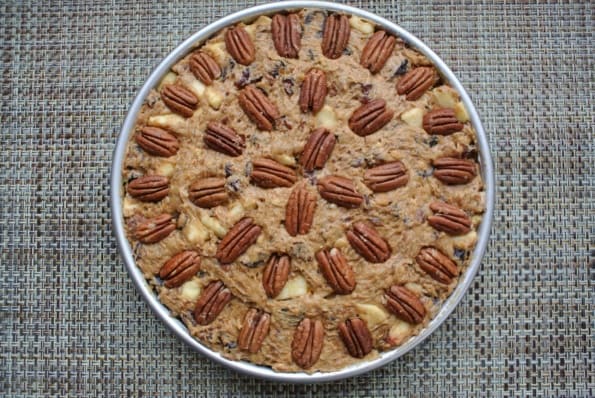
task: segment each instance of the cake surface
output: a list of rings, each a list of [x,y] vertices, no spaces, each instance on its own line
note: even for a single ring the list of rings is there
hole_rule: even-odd
[[[128,146],[123,171],[123,208],[127,234],[136,262],[164,305],[185,323],[190,333],[202,344],[232,360],[245,360],[283,372],[328,372],[373,359],[381,352],[394,348],[420,332],[436,314],[468,266],[485,206],[484,189],[477,163],[476,136],[457,92],[443,81],[429,60],[397,38],[359,17],[314,10],[263,16],[248,24],[239,24],[222,30],[181,59],[146,98]]]

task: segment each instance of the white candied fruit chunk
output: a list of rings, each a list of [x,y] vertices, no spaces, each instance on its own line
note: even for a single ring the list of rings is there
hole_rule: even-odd
[[[194,279],[186,282],[180,287],[180,292],[183,298],[190,301],[194,301],[197,300],[201,292],[201,287],[198,280]]]
[[[409,323],[399,320],[397,320],[393,327],[389,330],[389,336],[392,342],[397,345],[402,343],[405,339],[409,337],[411,333],[411,326]]]
[[[468,233],[464,235],[458,236],[452,238],[454,247],[464,249],[468,249],[472,247],[475,243],[477,240],[477,234],[475,230],[473,230]]]
[[[205,93],[206,87],[203,83],[196,79],[191,79],[188,83],[187,87],[196,95],[199,97],[203,97]]]
[[[460,102],[457,102],[454,108],[455,114],[455,118],[462,123],[464,123],[469,121],[469,116],[465,107],[463,103],[459,101]]]
[[[186,238],[190,243],[197,244],[201,244],[208,240],[209,236],[209,233],[200,221],[196,219],[188,221],[183,229],[183,233]]]
[[[406,111],[401,114],[401,118],[408,126],[414,127],[421,128],[423,124],[423,119],[424,111],[420,108],[415,107]]]
[[[344,248],[348,246],[349,244],[346,238],[344,237],[340,237],[342,238],[337,239],[334,244],[334,247],[340,248]]]
[[[228,221],[235,224],[238,221],[244,216],[245,212],[244,208],[241,203],[237,202],[233,204],[233,205],[227,214]]]
[[[203,213],[200,217],[201,223],[207,228],[214,232],[217,237],[222,238],[227,234],[227,229],[221,225],[219,221],[215,218]]]
[[[295,166],[296,162],[295,157],[288,154],[282,153],[284,154],[276,154],[272,156],[274,160],[284,165],[289,166]]]
[[[307,282],[303,276],[299,275],[292,279],[288,280],[284,287],[280,293],[277,297],[277,299],[281,300],[293,298],[302,296],[306,294],[308,289]]]
[[[162,160],[157,163],[155,167],[155,171],[157,175],[161,175],[167,177],[168,177],[172,176],[175,170],[175,163],[174,163],[168,159],[169,160]]]
[[[334,128],[337,124],[337,121],[334,109],[328,105],[325,105],[315,116],[317,121],[320,126],[330,129]]]
[[[218,110],[220,107],[223,101],[223,95],[216,89],[212,87],[207,87],[205,93],[206,98],[208,103],[213,109]]]
[[[373,304],[361,304],[359,303],[355,305],[359,315],[367,322],[370,327],[372,327],[384,321],[388,317],[388,313],[378,306]]]
[[[438,105],[445,108],[454,108],[458,100],[458,95],[455,90],[448,86],[443,85],[436,88],[432,90],[432,92]]]
[[[123,213],[124,217],[128,217],[131,216],[135,214],[138,207],[137,203],[130,197],[127,194],[124,198],[123,203]]]
[[[162,78],[158,86],[158,90],[160,91],[163,86],[167,84],[174,84],[176,81],[178,75],[174,72],[170,71]]]
[[[214,59],[221,65],[224,61],[227,55],[225,44],[224,42],[220,42],[216,43],[212,43],[204,46],[202,49],[204,51],[208,54]]]
[[[157,115],[149,117],[147,124],[150,126],[160,127],[163,128],[168,129],[179,134],[185,131],[186,123],[186,119],[176,114],[169,114]]]
[[[352,16],[349,21],[351,27],[365,34],[370,34],[374,32],[374,26],[370,23],[357,16]]]

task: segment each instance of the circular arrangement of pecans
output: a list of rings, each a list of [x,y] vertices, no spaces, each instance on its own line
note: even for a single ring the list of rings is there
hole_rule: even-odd
[[[262,189],[291,188],[285,208],[284,228],[291,237],[308,234],[313,224],[319,197],[337,206],[347,213],[363,206],[367,199],[351,178],[336,173],[317,178],[313,190],[307,176],[324,169],[338,141],[331,128],[318,127],[311,132],[297,160],[305,178],[294,168],[267,157],[252,157],[249,178],[251,184]],[[319,359],[328,330],[332,326],[344,344],[345,352],[354,358],[363,358],[375,348],[374,338],[365,320],[357,316],[339,320],[333,325],[328,325],[323,317],[304,316],[295,327],[290,349],[294,363],[305,370],[313,367]],[[344,232],[346,241],[370,267],[388,261],[398,248],[390,246],[386,238],[368,221],[354,220]],[[317,269],[336,295],[350,295],[357,287],[358,275],[340,247],[324,247],[314,254]],[[239,88],[237,98],[240,108],[258,130],[272,132],[278,128],[282,115],[275,102],[255,85],[248,82]],[[215,258],[222,267],[233,263],[256,243],[263,228],[247,213],[219,238]],[[409,324],[421,324],[430,317],[419,293],[397,284],[384,287],[382,302],[391,315]],[[383,98],[371,98],[352,111],[347,124],[352,133],[360,137],[369,137],[387,125],[396,115]],[[299,59],[303,31],[302,17],[295,13],[273,15],[270,28],[275,50],[280,57]],[[245,314],[237,339],[237,348],[251,354],[257,353],[273,328],[276,315],[252,306]],[[364,168],[361,181],[374,193],[382,193],[400,189],[410,183],[410,172],[402,161],[396,160]],[[466,234],[473,229],[473,222],[465,211],[452,204],[438,199],[427,204],[432,213],[425,221],[439,233],[457,236]],[[165,261],[157,276],[166,288],[178,288],[202,270],[200,250],[183,249]],[[251,144],[244,135],[222,121],[211,120],[202,136],[205,147],[229,157],[240,157]],[[212,280],[202,291],[194,307],[193,318],[197,325],[207,325],[217,318],[235,296],[222,280]],[[324,106],[329,91],[326,72],[317,66],[305,71],[295,106],[304,114],[316,115]],[[193,205],[205,209],[214,209],[232,201],[226,178],[213,176],[188,182],[188,199]],[[394,84],[394,95],[409,101],[416,101],[441,80],[433,66],[416,66],[399,75]],[[321,53],[329,59],[339,59],[346,51],[352,29],[348,16],[330,13],[326,18],[320,40]],[[181,146],[174,132],[165,128],[145,125],[139,128],[133,140],[149,156],[166,158],[175,155]],[[442,184],[452,186],[470,183],[477,175],[478,164],[472,159],[461,157],[441,157],[432,161],[434,178]],[[459,274],[457,263],[437,247],[427,246],[421,249],[414,260],[427,276],[442,284],[450,284]],[[379,73],[393,53],[398,38],[383,30],[376,30],[369,38],[360,56],[360,65],[372,74]],[[272,253],[262,268],[262,288],[269,300],[277,297],[287,284],[292,265],[291,253]],[[129,181],[126,186],[127,195],[149,205],[164,200],[170,193],[170,178],[160,175],[143,175]],[[146,246],[166,239],[177,227],[176,214],[161,214],[150,218],[143,218],[134,225],[133,238]],[[162,85],[159,98],[170,111],[184,118],[191,117],[200,104],[194,91],[177,82]],[[259,50],[242,23],[226,30],[224,38],[225,49],[237,64],[250,66]],[[452,108],[440,107],[427,110],[420,125],[428,135],[450,135],[462,130],[465,125]],[[225,76],[222,66],[210,55],[199,48],[189,58],[188,65],[194,76],[207,87]]]

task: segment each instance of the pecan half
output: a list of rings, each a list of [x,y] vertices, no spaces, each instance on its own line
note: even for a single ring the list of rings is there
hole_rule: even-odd
[[[304,171],[309,172],[313,171],[315,169],[323,168],[330,156],[336,143],[336,137],[324,127],[321,127],[314,130],[309,137],[300,157],[299,163],[303,166]]]
[[[394,114],[392,110],[386,108],[386,101],[382,99],[375,99],[365,104],[364,104],[354,111],[348,122],[350,129],[359,136],[367,136],[379,130],[390,122]]]
[[[426,314],[426,310],[423,304],[418,297],[405,287],[398,285],[392,285],[386,292],[384,296],[386,308],[396,316],[405,321],[412,324],[418,324],[422,322]]]
[[[245,139],[241,136],[232,128],[218,122],[209,122],[203,139],[205,144],[210,148],[218,152],[234,157],[240,156],[245,148]]]
[[[290,187],[297,181],[296,171],[290,168],[270,159],[262,158],[253,159],[252,166],[252,172],[250,178],[251,182],[263,188]]]
[[[361,206],[364,199],[363,195],[357,191],[353,182],[349,179],[345,177],[334,175],[330,175],[318,179],[317,183],[318,191],[323,198],[328,201],[347,208],[355,208]]]
[[[396,38],[382,30],[378,30],[372,35],[368,41],[362,52],[360,60],[360,64],[374,74],[378,73],[383,67],[388,59],[392,55],[396,42]]]
[[[456,263],[453,261],[446,255],[436,248],[432,247],[423,247],[416,257],[416,261],[422,270],[429,274],[432,278],[441,283],[446,284],[450,284],[452,281],[459,273]]]
[[[225,189],[225,178],[211,177],[198,180],[191,184],[189,188],[189,198],[192,203],[199,207],[206,208],[211,208],[226,203],[229,199],[227,191]]]
[[[311,68],[307,73],[304,78],[301,88],[299,100],[298,102],[301,112],[305,113],[309,111],[316,113],[323,107],[328,90],[326,74],[322,70],[315,68]]]
[[[144,126],[135,136],[135,140],[141,148],[150,154],[155,156],[168,157],[175,155],[179,149],[179,144],[178,140],[174,135],[163,129],[156,127]]]
[[[386,192],[397,188],[406,185],[409,178],[407,170],[402,162],[398,161],[394,161],[367,170],[364,175],[364,182],[373,192]]]
[[[270,256],[263,273],[263,279],[262,281],[265,292],[269,298],[273,298],[279,295],[288,280],[291,264],[291,258],[286,254],[279,254],[275,253]]]
[[[468,233],[471,228],[471,220],[467,214],[462,210],[456,207],[440,201],[437,201],[430,204],[430,209],[436,214],[427,218],[429,224],[436,229],[452,235],[460,235]]]
[[[323,31],[323,37],[321,45],[322,52],[324,56],[330,59],[336,59],[340,57],[347,46],[349,40],[351,28],[350,26],[348,17],[344,15],[332,14],[326,18]]]
[[[447,157],[443,157],[433,161],[434,170],[433,175],[442,182],[446,184],[456,185],[457,184],[465,184],[471,181],[476,176],[476,163],[470,160]]]
[[[300,184],[294,188],[289,197],[286,208],[285,227],[290,236],[296,236],[299,234],[307,234],[311,227],[316,207],[316,202],[317,198],[315,194],[309,190],[307,188],[305,184]]]
[[[276,120],[281,116],[277,108],[265,95],[262,91],[253,86],[248,86],[242,90],[239,96],[239,104],[245,113],[257,126],[261,130],[270,131],[274,128]]]
[[[162,214],[153,218],[147,219],[136,227],[135,234],[136,238],[142,243],[149,244],[156,243],[166,238],[172,232],[176,229],[176,225],[171,215],[167,214]]]
[[[192,72],[196,78],[206,85],[211,85],[213,81],[221,76],[221,69],[217,62],[208,54],[201,51],[192,55],[189,60],[189,65]]]
[[[326,248],[317,252],[315,255],[321,271],[328,283],[337,294],[349,294],[355,289],[356,285],[355,275],[353,270],[339,249],[335,248]]]
[[[262,230],[262,228],[254,223],[252,218],[246,217],[238,222],[231,228],[218,245],[215,257],[223,264],[228,264],[234,261],[250,247],[254,243],[255,243]]]
[[[145,175],[147,176],[140,177],[133,180],[127,185],[127,192],[133,197],[141,201],[148,202],[154,202],[159,201],[167,196],[169,192],[169,180],[167,177],[156,175]]]
[[[277,14],[273,16],[271,24],[272,36],[273,42],[277,52],[280,56],[290,58],[298,58],[298,54],[301,47],[301,37],[302,31],[300,21],[297,14],[291,14],[285,15]]]
[[[438,76],[433,67],[418,67],[411,70],[402,77],[396,85],[398,95],[406,95],[406,100],[413,101],[418,99],[430,88],[438,81]]]
[[[246,314],[244,318],[243,325],[237,340],[239,348],[253,354],[259,351],[265,338],[269,332],[271,315],[261,310],[252,307]]]
[[[372,351],[373,345],[373,340],[365,321],[357,317],[353,317],[339,324],[338,328],[340,336],[350,355],[357,358],[362,358],[370,352]]]
[[[297,327],[294,334],[291,348],[293,361],[302,368],[306,369],[312,367],[318,360],[322,350],[324,338],[324,328],[321,321],[307,318],[304,318]]]
[[[206,325],[212,322],[222,311],[226,305],[231,299],[233,297],[231,292],[220,280],[210,282],[204,290],[195,307],[194,316],[195,321],[200,325]]]
[[[227,51],[235,61],[243,65],[250,65],[255,59],[255,48],[252,39],[243,27],[239,25],[228,29],[225,33],[225,38],[224,38]]]
[[[187,118],[192,116],[198,105],[198,98],[190,91],[182,86],[174,84],[169,84],[164,86],[161,92],[161,97],[166,106],[174,112],[179,114]]]
[[[384,262],[390,258],[392,251],[387,241],[381,237],[375,229],[368,224],[360,221],[353,224],[352,228],[346,232],[346,236],[353,249],[368,261],[374,263],[379,263]]]
[[[174,288],[180,286],[185,282],[192,278],[196,274],[200,268],[201,260],[199,254],[194,251],[186,250],[188,251],[183,251],[177,254],[164,263],[159,272],[159,277],[164,281],[164,285],[168,288]]]
[[[456,118],[454,110],[449,108],[439,108],[425,114],[423,118],[423,127],[426,132],[430,134],[447,135],[457,132],[463,129],[464,125]]]

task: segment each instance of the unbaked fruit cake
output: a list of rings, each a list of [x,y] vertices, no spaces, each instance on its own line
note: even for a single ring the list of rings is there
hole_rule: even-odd
[[[430,60],[390,33],[359,17],[307,9],[267,16],[225,28],[177,62],[145,99],[129,142],[123,167],[123,209],[127,236],[137,264],[163,304],[187,326],[189,333],[205,346],[231,360],[248,361],[281,372],[329,372],[372,359],[419,333],[435,316],[469,264],[484,209],[484,188],[477,161],[476,135],[458,93],[444,81]]]

